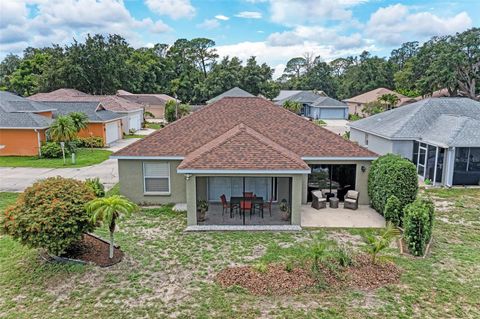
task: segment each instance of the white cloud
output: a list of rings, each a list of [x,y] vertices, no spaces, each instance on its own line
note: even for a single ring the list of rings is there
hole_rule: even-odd
[[[440,17],[429,12],[419,12],[411,13],[411,8],[401,4],[395,4],[378,10],[372,14],[367,24],[366,30],[366,34],[381,43],[389,45],[397,45],[402,43],[411,39],[420,40],[437,35],[445,35],[463,31],[472,26],[472,20],[466,11],[450,17]]]
[[[26,22],[27,14],[28,16],[28,11],[27,7],[25,3],[20,1],[5,1],[1,0],[0,3],[0,28],[4,28],[8,26],[17,25],[22,25]]]
[[[228,17],[224,15],[216,15],[215,17],[216,19],[225,21],[229,20],[229,17]]]
[[[326,28],[319,26],[296,26],[296,27],[288,31],[272,33],[267,39],[267,41],[270,45],[286,47],[284,46],[299,45],[308,42],[318,43],[330,47],[337,49],[347,49],[356,48],[366,45],[359,33],[355,33],[347,36],[339,35],[336,29],[332,28]]]
[[[156,33],[163,33],[172,31],[172,28],[166,24],[161,20],[157,20],[152,26],[150,29],[151,32]]]
[[[281,0],[283,1],[270,0],[270,5],[271,19],[273,22],[292,25],[300,24],[308,22],[318,23],[319,19],[330,20],[347,20],[352,18],[352,13],[349,9],[354,6],[367,2],[369,0],[339,0],[335,1],[329,0]]]
[[[261,19],[262,17],[262,16],[261,12],[253,11],[242,11],[238,13],[234,16],[241,18],[252,19]]]
[[[196,26],[202,29],[211,30],[219,27],[220,25],[219,21],[216,19],[206,19],[201,23]]]
[[[190,18],[195,15],[195,8],[191,5],[190,0],[145,0],[147,7],[152,11],[160,15],[165,15],[169,16],[174,19],[177,19],[185,17]]]

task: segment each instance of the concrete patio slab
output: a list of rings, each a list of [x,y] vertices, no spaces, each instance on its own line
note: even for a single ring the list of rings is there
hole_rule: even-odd
[[[127,138],[129,139],[124,139],[118,140],[110,144],[108,147],[102,149],[108,150],[114,152],[118,151],[131,144],[141,139],[142,138]]]
[[[385,218],[367,205],[360,205],[357,210],[344,209],[342,202],[337,209],[326,207],[328,208],[318,210],[313,208],[309,205],[302,205],[301,225],[302,227],[323,228],[381,228],[385,227]]]

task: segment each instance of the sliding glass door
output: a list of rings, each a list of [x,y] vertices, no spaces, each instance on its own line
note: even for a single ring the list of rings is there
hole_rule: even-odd
[[[307,200],[311,202],[311,190],[322,190],[322,192],[328,196],[336,196],[342,201],[348,190],[354,190],[355,188],[356,164],[341,164],[337,165],[329,164],[311,164],[311,174],[308,175],[308,189]]]

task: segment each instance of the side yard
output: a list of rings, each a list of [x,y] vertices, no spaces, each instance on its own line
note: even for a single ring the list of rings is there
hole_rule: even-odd
[[[169,206],[156,209],[147,209],[122,222],[115,239],[126,255],[124,261],[110,268],[87,266],[48,264],[39,259],[37,252],[24,247],[5,236],[0,237],[0,309],[0,318],[37,317],[60,318],[71,317],[92,318],[129,317],[228,318],[286,317],[291,318],[371,318],[476,318],[480,317],[480,189],[425,190],[423,194],[434,198],[437,209],[431,254],[424,259],[402,256],[392,247],[387,252],[403,271],[400,283],[373,290],[330,288],[287,296],[274,296],[252,295],[240,287],[222,288],[214,282],[215,275],[227,266],[253,265],[261,261],[281,260],[282,254],[312,240],[317,234],[358,251],[363,250],[363,236],[376,231],[350,229],[305,231],[293,233],[283,232],[272,233],[268,232],[184,233],[186,214],[173,212]],[[0,211],[15,199],[18,194],[0,193]],[[106,238],[109,232],[103,228],[96,233]]]

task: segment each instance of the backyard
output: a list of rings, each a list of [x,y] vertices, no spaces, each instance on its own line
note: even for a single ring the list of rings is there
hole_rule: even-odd
[[[318,318],[412,318],[479,318],[480,313],[480,189],[423,190],[434,199],[437,210],[431,252],[425,259],[399,255],[398,249],[390,248],[387,252],[402,272],[399,283],[376,289],[350,289],[328,287],[317,291],[313,290],[293,295],[253,295],[240,287],[221,288],[213,279],[225,267],[251,265],[261,262],[279,262],[287,251],[293,252],[319,234],[340,244],[347,244],[353,251],[362,252],[362,237],[375,230],[337,229],[319,230],[306,230],[299,232],[239,232],[183,233],[186,223],[186,214],[173,212],[169,206],[155,209],[147,209],[120,223],[115,239],[125,253],[125,260],[109,268],[87,266],[43,263],[36,251],[24,247],[5,236],[0,237],[0,317],[5,318],[100,318],[176,317],[181,318],[255,318],[259,317]],[[0,192],[0,211],[15,200],[16,194]],[[98,229],[97,234],[107,238],[107,229]]]
[[[0,157],[0,166],[7,167],[24,167],[47,168],[63,168],[82,167],[97,164],[107,160],[112,152],[107,150],[95,149],[82,148],[77,150],[76,155],[76,164],[72,164],[70,155],[66,157],[66,164],[63,163],[63,158],[39,158],[36,156],[4,156]]]

